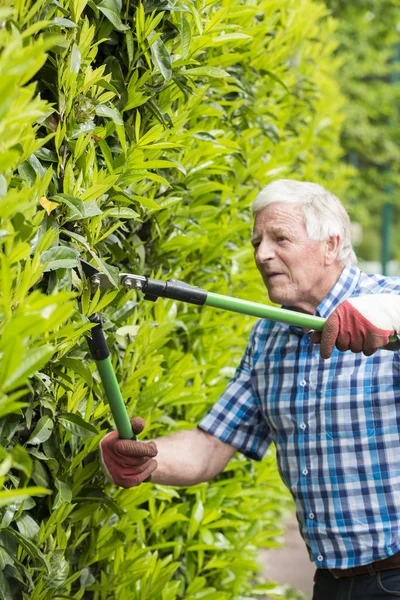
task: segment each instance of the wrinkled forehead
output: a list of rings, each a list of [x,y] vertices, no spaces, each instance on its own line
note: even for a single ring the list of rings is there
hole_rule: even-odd
[[[256,213],[254,217],[253,231],[253,235],[261,235],[262,233],[275,232],[305,233],[306,231],[305,223],[301,204],[297,203],[288,203],[276,202],[268,205]]]

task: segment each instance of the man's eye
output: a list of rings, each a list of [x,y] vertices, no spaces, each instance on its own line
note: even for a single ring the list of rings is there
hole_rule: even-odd
[[[257,249],[259,247],[260,243],[259,241],[253,241],[252,244],[254,249]]]
[[[279,236],[276,238],[278,242],[285,241],[287,241],[287,238],[283,236]]]

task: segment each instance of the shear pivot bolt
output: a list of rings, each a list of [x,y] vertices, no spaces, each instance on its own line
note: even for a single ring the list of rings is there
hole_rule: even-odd
[[[135,287],[135,281],[132,279],[126,276],[123,282],[124,287],[131,289]]]
[[[90,280],[93,287],[97,287],[100,286],[101,282],[101,278],[97,275],[93,275]]]

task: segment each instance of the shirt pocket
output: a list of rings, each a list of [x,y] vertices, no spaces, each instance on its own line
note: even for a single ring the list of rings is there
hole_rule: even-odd
[[[355,439],[369,436],[373,434],[376,426],[376,412],[375,403],[376,391],[371,383],[366,383],[361,372],[352,365],[342,369],[336,374],[327,378],[319,390],[321,414],[321,427],[325,434],[332,439],[343,438],[351,438]]]

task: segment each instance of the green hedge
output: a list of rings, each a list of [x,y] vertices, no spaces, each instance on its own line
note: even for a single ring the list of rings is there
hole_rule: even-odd
[[[77,598],[150,600],[254,598],[275,586],[256,580],[258,547],[274,545],[287,499],[270,454],[262,463],[250,463],[238,455],[216,481],[181,490],[151,484],[124,491],[104,481],[95,450],[112,422],[93,363],[89,359],[84,335],[90,328],[88,315],[101,311],[114,363],[129,413],[146,417],[145,439],[193,426],[224,389],[242,353],[253,319],[189,307],[170,301],[145,302],[133,292],[116,289],[91,299],[77,257],[92,261],[116,285],[119,270],[163,277],[177,277],[211,290],[263,301],[266,297],[254,268],[249,239],[251,223],[248,206],[262,185],[281,176],[318,180],[343,196],[347,186],[347,170],[340,163],[341,98],[336,82],[335,25],[323,5],[315,2],[227,0],[217,2],[168,0],[121,4],[121,0],[22,0],[2,4],[0,36],[0,166],[1,268],[0,475],[3,488],[0,492],[0,587],[2,599]]]

